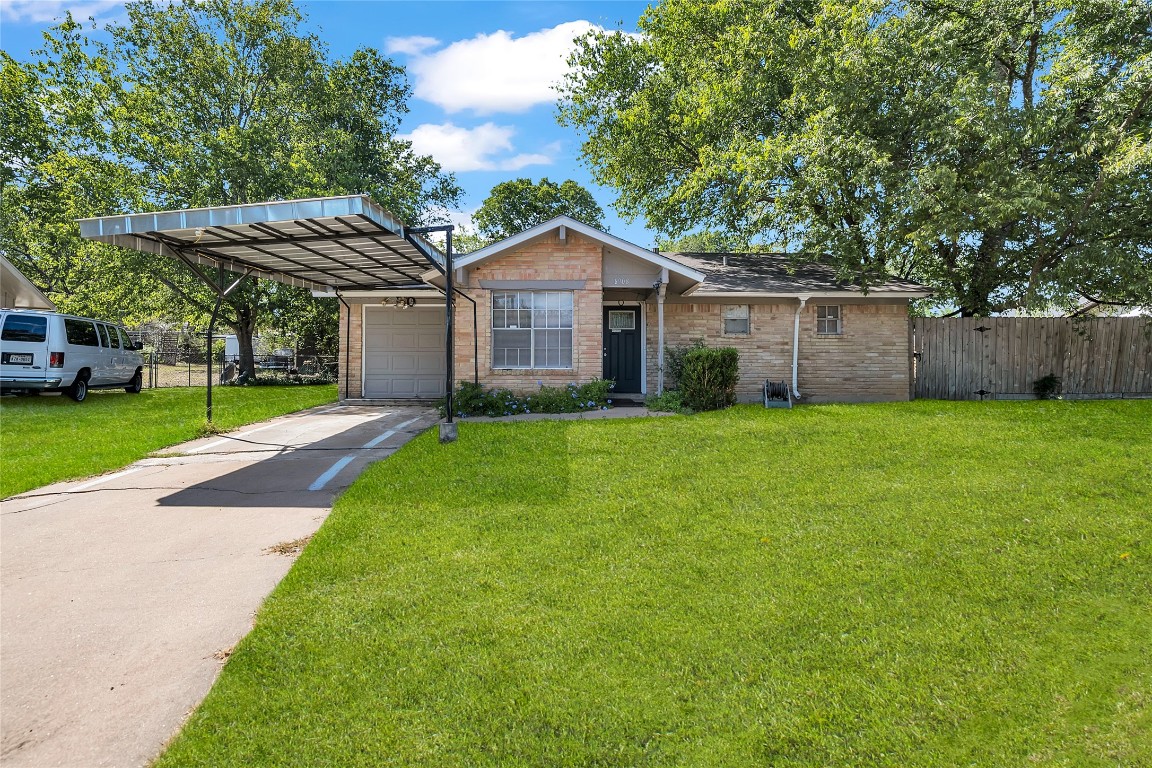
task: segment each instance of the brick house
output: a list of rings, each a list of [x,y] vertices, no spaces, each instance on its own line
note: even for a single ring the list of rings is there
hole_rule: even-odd
[[[830,268],[813,265],[790,270],[782,255],[655,253],[563,216],[454,260],[457,293],[454,350],[455,378],[528,393],[542,384],[558,385],[600,377],[615,379],[617,395],[641,396],[662,391],[664,349],[702,339],[710,346],[731,346],[740,351],[739,400],[758,400],[764,380],[787,380],[805,402],[908,400],[911,386],[911,331],[908,300],[930,295],[925,286],[893,279],[864,291],[837,281]],[[443,274],[430,270],[422,276],[427,288],[343,292],[349,310],[341,313],[341,358],[349,368],[340,378],[341,399],[435,398],[444,395],[445,348]]]

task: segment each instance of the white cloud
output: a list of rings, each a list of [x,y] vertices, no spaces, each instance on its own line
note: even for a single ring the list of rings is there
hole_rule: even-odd
[[[426,213],[426,219],[440,223],[452,224],[457,227],[456,233],[464,232],[475,233],[475,227],[471,218],[478,208],[465,211],[450,210],[443,208],[435,208]],[[438,242],[443,242],[442,235]],[[432,233],[427,237],[433,237]]]
[[[544,165],[553,163],[549,154],[533,153],[510,154],[514,151],[512,140],[516,129],[511,126],[501,126],[488,122],[470,129],[458,126],[450,122],[443,124],[422,124],[409,133],[397,137],[412,142],[414,152],[431,156],[447,171],[463,172],[470,171],[515,171],[530,165]],[[555,153],[556,145],[551,145],[545,149]]]
[[[415,95],[439,106],[449,113],[470,109],[480,114],[526,111],[535,105],[554,102],[557,97],[552,86],[559,82],[567,70],[566,60],[573,47],[573,39],[591,30],[600,28],[587,21],[577,20],[515,38],[504,30],[455,42],[436,52],[414,56],[407,67],[416,76]]]
[[[10,23],[20,23],[41,24],[61,20],[69,10],[77,21],[84,21],[90,17],[98,18],[123,4],[123,0],[0,0],[0,19]]]
[[[440,45],[440,41],[435,38],[424,36],[409,36],[407,37],[389,37],[385,39],[385,51],[390,54],[395,53],[410,55],[419,55],[429,49]]]

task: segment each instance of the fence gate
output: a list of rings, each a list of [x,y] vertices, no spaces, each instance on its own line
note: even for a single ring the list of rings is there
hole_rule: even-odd
[[[1036,380],[1051,374],[1060,378],[1065,397],[1152,397],[1152,320],[1140,317],[1112,318],[1000,318],[917,318],[914,322],[916,372],[915,397],[960,400],[1032,398]]]

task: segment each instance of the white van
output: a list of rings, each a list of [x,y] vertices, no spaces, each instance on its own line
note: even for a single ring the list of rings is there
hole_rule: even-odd
[[[2,309],[0,313],[0,392],[42,392],[63,391],[78,402],[83,401],[90,389],[122,388],[129,393],[140,393],[142,386],[143,359],[140,345],[131,341],[123,328],[95,320],[40,310]]]

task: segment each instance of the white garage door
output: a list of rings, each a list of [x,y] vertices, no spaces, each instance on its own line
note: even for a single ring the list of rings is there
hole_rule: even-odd
[[[445,394],[445,350],[444,309],[435,307],[402,309],[366,306],[364,321],[364,396],[370,398],[435,398]]]

